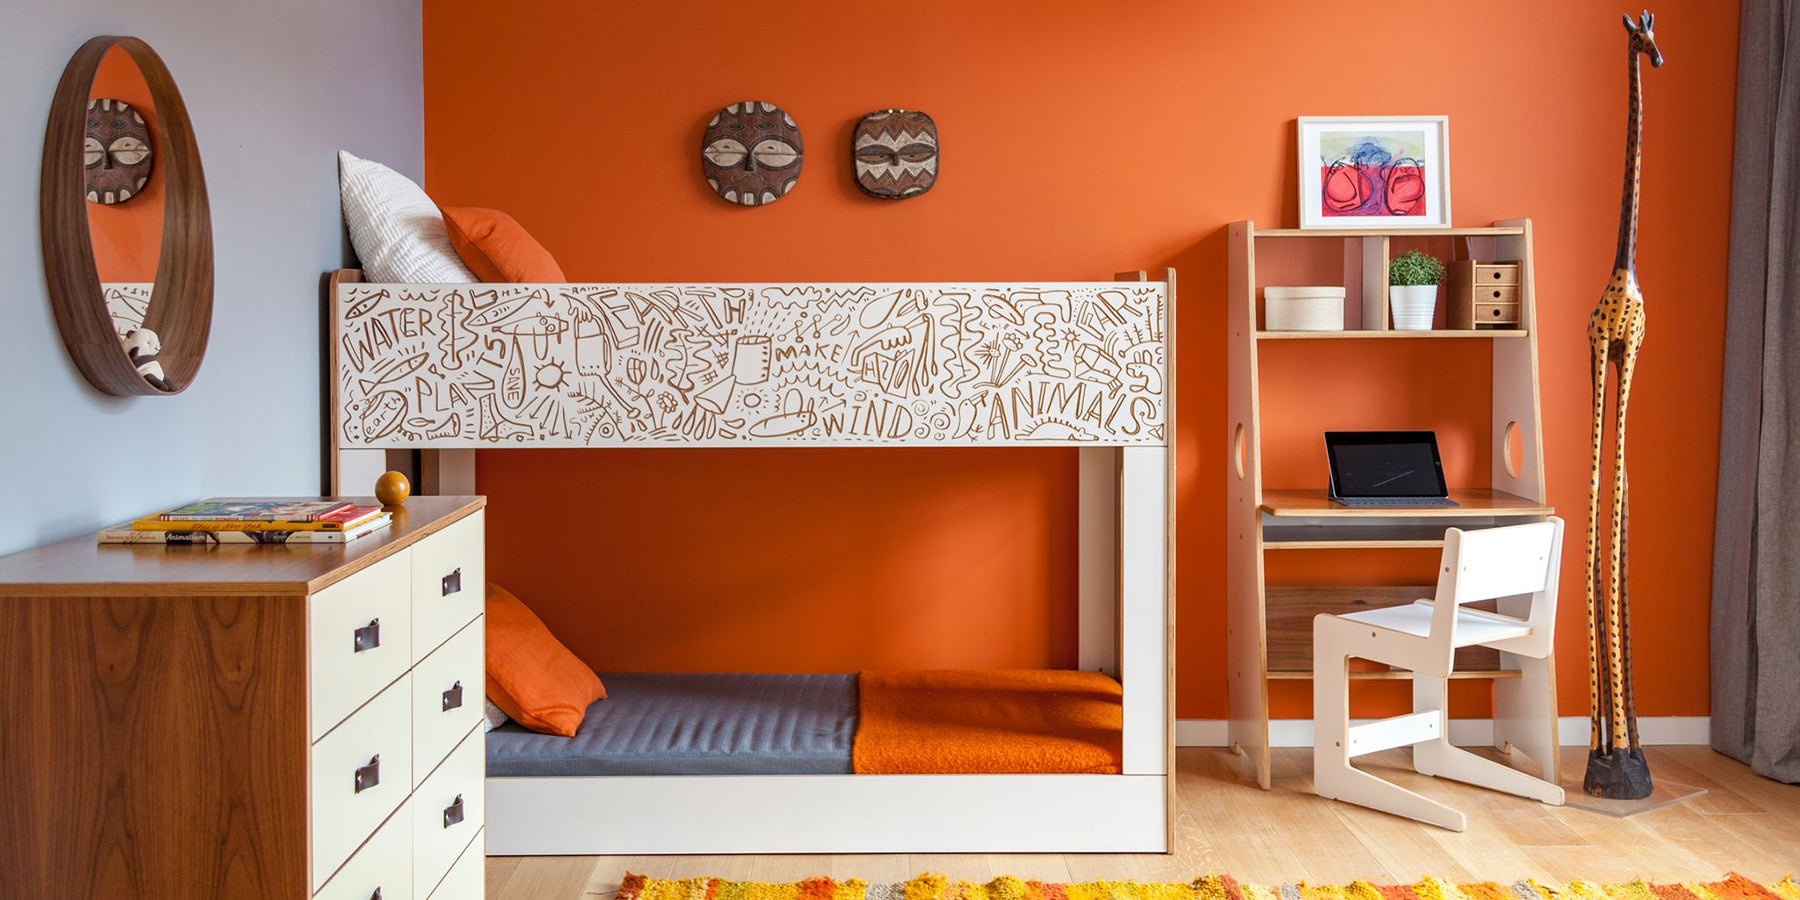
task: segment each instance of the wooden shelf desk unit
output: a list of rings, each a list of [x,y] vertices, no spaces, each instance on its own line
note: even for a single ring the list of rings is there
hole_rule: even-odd
[[[1312,619],[1315,615],[1405,603],[1432,594],[1430,586],[1269,586],[1264,577],[1268,555],[1324,550],[1370,551],[1438,548],[1447,527],[1475,528],[1540,521],[1555,511],[1545,503],[1531,223],[1517,218],[1487,227],[1372,231],[1259,229],[1249,220],[1228,226],[1229,387],[1227,576],[1230,743],[1253,762],[1259,785],[1270,788],[1269,681],[1310,679]],[[1491,341],[1492,369],[1491,412],[1492,465],[1490,486],[1452,489],[1457,508],[1351,508],[1329,501],[1323,488],[1276,489],[1263,486],[1263,410],[1259,388],[1259,347],[1264,341],[1369,341],[1371,353],[1419,341],[1445,341],[1445,353],[1477,341]],[[1388,310],[1387,271],[1396,241],[1448,241],[1457,257],[1518,262],[1519,323],[1515,329],[1395,331]],[[1336,242],[1343,247],[1349,317],[1344,331],[1260,331],[1257,254],[1276,242]],[[1458,651],[1454,678],[1492,680],[1496,747],[1507,743],[1517,716],[1554,685],[1526,684],[1517,666],[1495,651],[1471,648]],[[1403,670],[1354,671],[1357,679],[1407,679]]]

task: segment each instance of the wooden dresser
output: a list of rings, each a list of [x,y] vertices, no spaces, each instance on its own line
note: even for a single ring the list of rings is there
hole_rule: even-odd
[[[0,897],[292,900],[481,900],[484,888],[484,563],[482,497],[413,497],[388,529],[343,545],[96,546],[91,535],[0,559]]]

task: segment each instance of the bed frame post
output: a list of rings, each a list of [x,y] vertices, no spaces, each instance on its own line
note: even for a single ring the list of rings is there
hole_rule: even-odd
[[[324,414],[328,451],[324,476],[324,493],[329,496],[360,495],[372,493],[376,479],[388,469],[389,450],[341,447],[340,359],[336,328],[340,320],[338,302],[340,285],[360,283],[364,280],[360,269],[339,269],[332,272],[327,281],[325,334],[329,355],[328,380],[328,407]]]
[[[1078,668],[1118,677],[1118,619],[1120,612],[1117,560],[1120,471],[1120,447],[1079,448],[1078,452]]]
[[[475,483],[476,451],[471,449],[427,449],[420,452],[420,464],[419,481],[421,493],[432,495],[451,495],[460,496],[476,494]]]
[[[1167,449],[1162,447],[1123,447],[1119,495],[1119,523],[1121,588],[1120,655],[1119,677],[1124,690],[1124,775],[1166,774],[1167,736],[1172,723],[1167,720],[1167,496],[1166,485]]]
[[[1118,675],[1124,690],[1122,774],[1163,776],[1167,850],[1172,852],[1174,844],[1173,592],[1174,550],[1173,504],[1174,434],[1174,270],[1166,270],[1167,307],[1164,313],[1165,377],[1165,445],[1116,447],[1116,539]],[[1118,280],[1147,281],[1145,272],[1119,273]],[[1089,471],[1084,457],[1083,475]]]

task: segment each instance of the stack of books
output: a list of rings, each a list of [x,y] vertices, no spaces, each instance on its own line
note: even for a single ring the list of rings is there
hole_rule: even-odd
[[[99,532],[99,543],[152,544],[211,544],[234,543],[278,544],[307,543],[345,543],[388,527],[391,517],[378,506],[358,506],[348,501],[277,498],[211,498]]]

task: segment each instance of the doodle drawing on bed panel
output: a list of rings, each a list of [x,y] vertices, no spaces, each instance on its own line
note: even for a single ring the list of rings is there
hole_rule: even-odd
[[[643,444],[1165,444],[1166,287],[1158,283],[1068,283],[1035,285],[873,284],[684,285],[604,284],[456,286],[348,284],[340,288],[337,321],[340,442],[345,446],[609,446]]]

